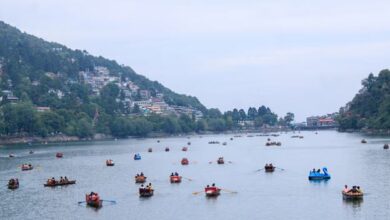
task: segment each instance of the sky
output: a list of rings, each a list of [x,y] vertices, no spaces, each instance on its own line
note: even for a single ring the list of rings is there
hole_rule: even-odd
[[[351,100],[361,87],[361,81],[371,73],[377,74],[380,70],[389,68],[390,46],[390,1],[334,0],[321,1],[303,0],[299,1],[275,0],[160,0],[69,0],[60,2],[55,0],[0,0],[0,20],[29,33],[50,41],[61,43],[73,49],[84,49],[94,55],[101,55],[133,68],[136,72],[159,82],[178,93],[196,96],[207,108],[218,108],[223,111],[239,108],[258,107],[262,105],[268,106],[280,116],[293,111],[298,122],[312,115],[320,115],[335,112]]]

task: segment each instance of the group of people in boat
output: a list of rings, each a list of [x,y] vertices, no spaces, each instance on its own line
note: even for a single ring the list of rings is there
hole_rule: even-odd
[[[96,202],[100,200],[100,198],[98,194],[99,193],[92,192],[88,195],[87,199],[87,203],[89,201]]]
[[[349,189],[347,185],[345,185],[343,191],[345,193],[356,193],[354,194],[358,193],[360,194],[364,192],[360,189],[360,186],[351,186],[353,187]]]
[[[138,177],[144,177],[144,173],[142,171],[139,175],[138,172],[135,177],[137,178]]]
[[[67,177],[66,176],[64,177],[61,176],[59,181],[57,181],[53,176],[52,178],[47,180],[47,184],[50,185],[52,185],[60,183],[60,184],[69,183],[69,181]]]
[[[8,186],[18,186],[19,184],[18,178],[13,179],[15,178],[11,178],[8,182]]]
[[[265,168],[274,168],[273,164],[272,163],[268,164],[268,162],[265,166]]]
[[[140,193],[146,192],[150,192],[153,191],[153,188],[151,183],[150,183],[145,186],[142,184],[139,189]]]
[[[317,171],[314,167],[310,172],[311,173],[321,173],[321,169],[317,169]]]
[[[266,146],[281,146],[281,142],[279,142],[271,141],[273,142],[269,141],[267,143],[266,141]]]
[[[178,172],[173,172],[175,173],[172,172],[170,176],[172,177],[177,176],[179,176]]]

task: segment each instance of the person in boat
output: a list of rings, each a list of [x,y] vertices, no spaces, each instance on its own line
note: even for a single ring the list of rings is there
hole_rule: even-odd
[[[14,185],[15,183],[15,178],[14,180],[13,178],[9,180],[9,185]]]
[[[343,191],[345,193],[347,193],[349,190],[347,185],[345,185]]]
[[[265,167],[269,167],[268,163],[267,165],[266,163]]]
[[[62,176],[61,175],[59,182],[62,183],[64,182],[64,180]]]
[[[64,182],[67,183],[70,181],[68,179],[65,175],[64,180]]]
[[[353,186],[352,189],[349,190],[348,193],[357,193],[358,191],[356,186]]]
[[[139,174],[137,172],[136,177],[139,177]]]
[[[271,163],[269,164],[270,168],[273,168],[273,164]]]
[[[318,168],[317,173],[320,173],[322,171],[319,169]]]
[[[313,168],[312,173],[315,173],[316,172],[315,168]]]
[[[141,171],[140,176],[144,176],[143,171],[142,173]]]
[[[175,176],[179,176],[178,172],[175,172]]]
[[[173,171],[171,174],[171,177],[175,176],[174,175]]]
[[[54,184],[56,183],[56,181],[54,177],[51,178],[51,183]]]
[[[29,168],[31,168],[33,166],[30,164],[28,164]]]

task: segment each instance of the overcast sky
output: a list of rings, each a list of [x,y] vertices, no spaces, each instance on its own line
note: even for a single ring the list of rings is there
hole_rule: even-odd
[[[361,80],[371,72],[376,74],[382,69],[388,68],[390,63],[390,1],[330,0],[325,1],[237,0],[163,0],[159,1],[141,0],[69,0],[60,2],[55,0],[0,0],[0,19],[24,31],[50,41],[58,42],[74,49],[85,49],[94,55],[101,55],[132,67],[136,72],[161,83],[174,91],[195,96],[208,108],[216,107],[224,111],[237,107],[246,109],[250,106],[267,105],[279,115],[283,115],[289,111],[294,112],[298,121],[302,121],[308,116],[335,112],[355,95],[361,87]]]

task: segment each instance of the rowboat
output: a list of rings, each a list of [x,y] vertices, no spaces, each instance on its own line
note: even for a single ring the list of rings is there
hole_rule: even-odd
[[[8,189],[14,190],[15,189],[19,188],[19,183],[17,179],[13,179],[9,180],[9,181],[7,185]]]
[[[142,197],[149,197],[153,196],[154,192],[154,190],[152,189],[143,188],[139,188],[139,196]]]
[[[13,154],[9,154],[10,159],[11,158],[15,157],[15,155]]]
[[[169,152],[170,151],[169,147],[166,147],[165,150],[165,152]]]
[[[59,152],[57,153],[56,154],[57,159],[58,158],[62,158],[63,157],[63,153]]]
[[[222,190],[216,187],[206,187],[205,189],[205,193],[206,197],[216,197],[220,195],[220,191]]]
[[[141,160],[141,155],[138,153],[134,155],[134,160]]]
[[[96,208],[101,208],[102,206],[103,200],[100,200],[100,198],[98,194],[96,193],[91,194],[93,195],[89,194],[91,195],[86,194],[86,204],[91,207]]]
[[[348,192],[342,191],[343,199],[350,200],[356,200],[363,199],[363,194],[364,196],[363,192]]]
[[[217,161],[217,164],[224,164],[224,158],[223,157],[219,157]]]
[[[170,182],[173,183],[180,183],[182,179],[182,177],[180,176],[170,176]]]
[[[44,187],[53,187],[60,186],[69,185],[76,184],[76,180],[72,180],[65,182],[61,182],[57,181],[54,183],[48,183],[44,184]]]
[[[268,165],[267,167],[267,164],[264,168],[265,172],[274,172],[275,168],[273,165]]]
[[[389,145],[388,144],[384,144],[383,148],[385,149],[389,149]]]
[[[32,167],[34,166],[25,164],[21,166],[21,170],[24,171],[32,170],[34,168]]]
[[[151,147],[150,149],[149,147],[148,152],[152,152],[153,151]]]
[[[188,149],[188,147],[184,147],[183,146],[182,151],[187,151]]]
[[[361,143],[365,143],[364,144],[368,142],[364,139],[363,140],[362,138]]]
[[[188,165],[189,164],[189,160],[187,158],[183,158],[181,161],[181,164],[184,165]]]
[[[140,176],[135,176],[135,183],[144,183],[146,181],[147,177],[139,175]]]

